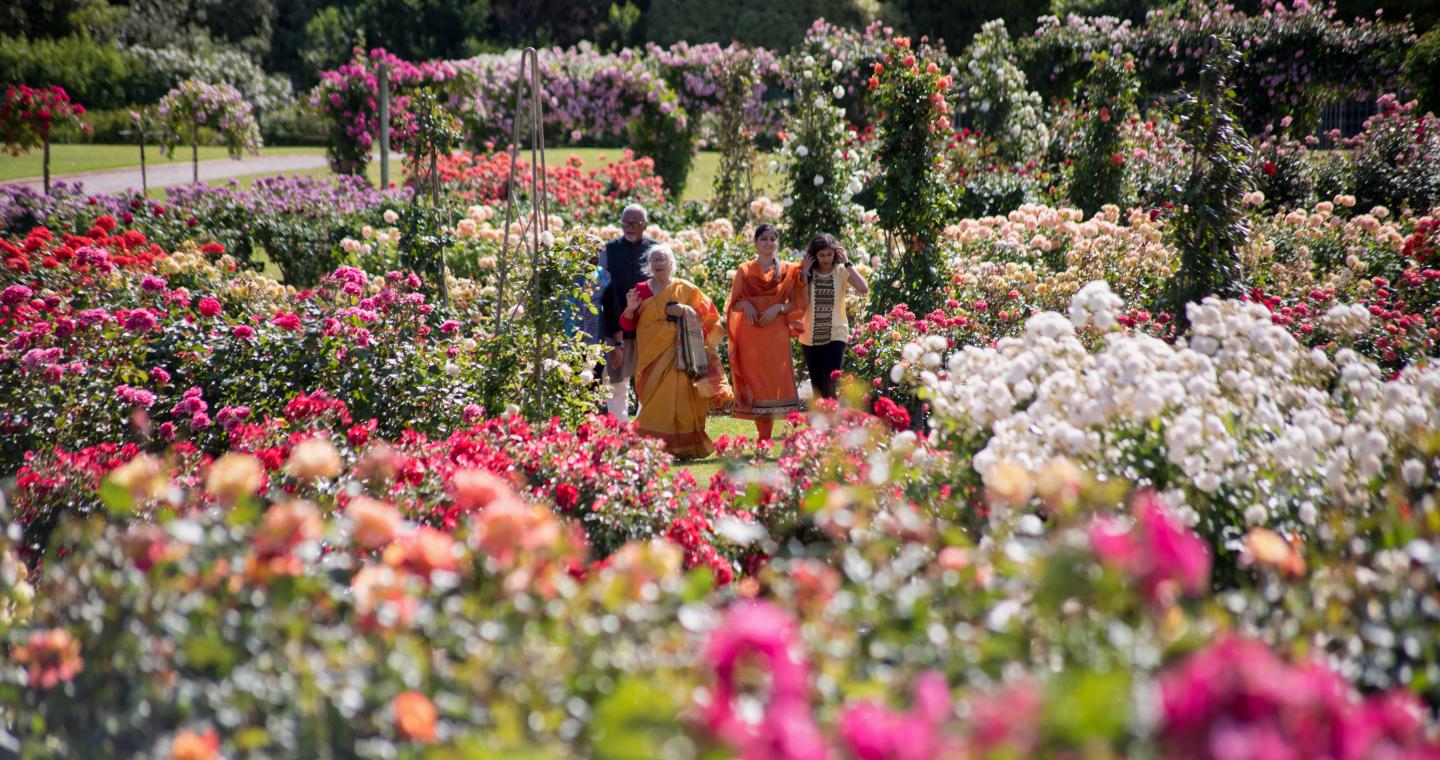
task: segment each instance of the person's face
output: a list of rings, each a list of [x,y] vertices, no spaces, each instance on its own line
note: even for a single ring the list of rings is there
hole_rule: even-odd
[[[758,252],[763,255],[768,256],[773,255],[776,251],[778,247],[778,234],[774,231],[768,230],[755,237],[755,245]]]
[[[673,273],[674,263],[668,256],[660,256],[654,258],[650,264],[651,276],[659,280],[668,279]]]
[[[835,252],[833,248],[826,247],[816,252],[816,264],[824,269],[833,266],[835,259]]]
[[[633,211],[622,214],[621,225],[624,238],[632,243],[638,242],[643,236],[647,223],[647,217],[643,212]]]

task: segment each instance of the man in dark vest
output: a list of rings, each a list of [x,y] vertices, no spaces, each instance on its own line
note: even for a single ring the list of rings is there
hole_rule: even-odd
[[[602,298],[602,313],[605,333],[619,346],[611,354],[607,363],[607,379],[611,385],[611,396],[607,404],[608,413],[623,421],[628,419],[628,398],[631,378],[634,374],[636,362],[635,333],[622,331],[619,318],[625,309],[626,294],[645,279],[641,269],[649,250],[659,243],[643,234],[649,222],[646,210],[638,204],[631,204],[623,210],[621,218],[622,237],[605,244],[603,266],[610,274],[610,283]]]

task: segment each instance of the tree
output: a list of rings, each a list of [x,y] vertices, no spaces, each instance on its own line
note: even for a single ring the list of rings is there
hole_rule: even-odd
[[[1241,56],[1229,42],[1212,36],[1202,65],[1197,92],[1187,95],[1178,110],[1182,136],[1190,147],[1190,171],[1172,227],[1172,238],[1181,255],[1180,268],[1171,283],[1169,302],[1181,331],[1188,328],[1187,306],[1212,295],[1228,298],[1243,297],[1245,288],[1238,252],[1249,234],[1248,224],[1241,206],[1243,196],[1252,186],[1250,159],[1252,146],[1237,123],[1235,95],[1229,87],[1229,79]]]
[[[806,30],[815,19],[822,18],[843,26],[862,26],[878,17],[881,6],[871,0],[791,0],[787,3],[768,0],[736,0],[726,3],[716,3],[709,0],[654,0],[645,19],[648,39],[663,45],[684,41],[692,43],[716,42],[722,44],[733,42],[779,50],[788,50],[800,43]]]
[[[305,26],[305,42],[303,51],[299,53],[306,80],[317,80],[321,72],[336,68],[347,62],[355,48],[365,48],[364,32],[352,9],[330,6],[322,9],[311,18]]]
[[[198,152],[199,130],[203,126],[213,131],[222,141],[231,157],[237,159],[246,151],[258,155],[261,143],[260,131],[253,117],[250,104],[233,86],[223,83],[214,85],[194,80],[187,80],[171,91],[160,102],[156,112],[161,125],[161,148],[171,156],[178,146],[188,141],[192,148],[193,181],[198,182]]]
[[[354,16],[364,31],[367,44],[385,49],[405,60],[415,61],[458,58],[466,55],[471,46],[471,38],[486,26],[490,11],[489,0],[363,0],[355,5]]]
[[[942,41],[947,49],[958,54],[987,21],[998,18],[1004,21],[1006,26],[1023,35],[1033,30],[1036,18],[1049,11],[1050,0],[1008,0],[997,5],[977,2],[955,2],[951,0],[889,0],[885,8],[899,18],[893,22],[896,27],[914,36],[926,35],[937,44]]]
[[[81,105],[71,102],[64,89],[57,86],[33,88],[22,85],[8,85],[0,105],[0,143],[14,156],[38,146],[43,149],[43,190],[48,196],[50,189],[50,133],[56,125],[80,126],[80,116],[86,111]]]
[[[492,0],[488,39],[506,47],[543,44],[548,45],[570,46],[586,39],[595,39],[599,28],[607,24],[611,12],[612,0]]]

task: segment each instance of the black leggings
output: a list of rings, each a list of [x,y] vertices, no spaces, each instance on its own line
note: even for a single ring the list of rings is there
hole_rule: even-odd
[[[818,398],[836,399],[836,380],[832,377],[833,373],[842,369],[847,345],[845,341],[831,341],[824,344],[814,346],[800,345],[810,377],[814,395]]]

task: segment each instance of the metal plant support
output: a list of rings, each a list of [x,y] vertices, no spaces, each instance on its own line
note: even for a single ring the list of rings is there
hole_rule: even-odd
[[[531,313],[538,316],[541,308],[540,277],[541,235],[548,230],[548,190],[545,177],[546,165],[542,113],[542,96],[537,50],[527,47],[522,53],[516,87],[512,137],[509,147],[510,165],[508,174],[502,251],[500,259],[495,312],[495,327],[498,334],[505,329],[505,297],[509,264],[512,252],[518,254],[522,246],[529,246],[531,254]],[[521,139],[521,124],[526,112],[522,107],[527,81],[529,86],[528,110],[529,114],[530,188],[530,208],[525,212],[523,221],[517,218],[516,200],[521,184],[517,184],[516,167]],[[534,339],[534,381],[530,386],[539,394],[543,386],[543,341],[545,337],[537,326]],[[511,224],[521,221],[521,227],[512,244]]]

